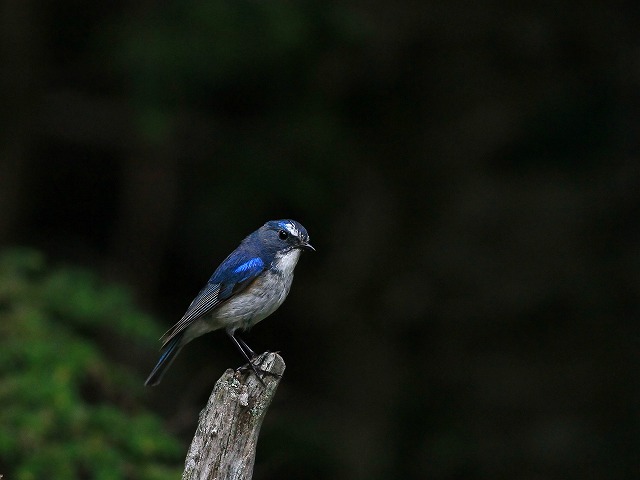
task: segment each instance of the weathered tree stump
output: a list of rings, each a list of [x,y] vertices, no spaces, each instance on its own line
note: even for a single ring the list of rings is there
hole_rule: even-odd
[[[254,363],[262,370],[269,373],[263,375],[264,387],[250,369],[240,372],[228,369],[217,382],[205,408],[201,411],[197,428],[186,458],[182,480],[248,480],[252,477],[257,441],[261,425],[285,369],[285,363],[279,354],[266,352],[258,356]]]

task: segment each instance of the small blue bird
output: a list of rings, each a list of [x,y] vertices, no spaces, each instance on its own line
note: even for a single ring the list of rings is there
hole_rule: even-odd
[[[159,384],[164,374],[184,345],[203,334],[223,328],[247,361],[260,381],[262,380],[252,360],[257,354],[236,334],[237,330],[247,330],[271,314],[283,303],[289,292],[294,274],[294,269],[303,250],[316,251],[309,242],[308,232],[301,224],[291,219],[270,221],[244,239],[241,243],[219,266],[204,287],[191,303],[181,320],[165,333],[161,339],[163,343],[161,357],[144,384],[152,387]]]

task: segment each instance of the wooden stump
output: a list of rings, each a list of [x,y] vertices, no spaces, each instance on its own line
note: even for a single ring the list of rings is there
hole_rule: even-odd
[[[248,480],[252,477],[256,448],[260,427],[285,369],[285,363],[278,353],[264,352],[254,362],[260,369],[268,373],[263,375],[264,387],[250,369],[240,372],[228,369],[217,382],[205,408],[201,411],[197,428],[186,458],[182,480]]]

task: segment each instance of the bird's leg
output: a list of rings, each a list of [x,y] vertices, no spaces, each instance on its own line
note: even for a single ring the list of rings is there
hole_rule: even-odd
[[[251,363],[252,362],[257,359],[259,355],[255,353],[241,337],[237,335],[235,335],[235,339],[239,342],[245,351],[251,359]],[[258,368],[262,373],[272,375],[280,376],[268,371],[265,371],[259,368]],[[273,353],[268,350],[264,352],[267,353]],[[272,352],[275,353],[279,353],[277,350],[276,352]]]
[[[257,356],[257,355],[247,344],[241,337],[237,336],[234,337],[237,341],[252,360]]]
[[[254,360],[258,357],[258,353],[257,355],[240,336],[236,335],[235,336],[236,340],[240,341],[239,342],[248,354],[251,359]],[[267,350],[263,353],[280,353],[280,351],[270,352],[272,351]]]
[[[255,365],[253,364],[249,355],[255,359],[256,354],[248,347],[244,341],[236,337],[233,331],[228,330],[227,333],[234,343],[238,349],[248,362],[254,373],[262,385],[266,386]],[[244,350],[243,345],[247,348],[248,352]]]

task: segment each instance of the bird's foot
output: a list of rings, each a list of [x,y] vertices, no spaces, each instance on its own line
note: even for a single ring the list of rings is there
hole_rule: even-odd
[[[259,360],[263,357],[265,357],[271,353],[278,354],[280,353],[280,351],[276,351],[272,352],[272,351],[267,350],[262,353],[258,354],[252,351],[250,357],[252,363],[257,360]]]
[[[268,375],[281,379],[282,375],[260,368],[258,362],[254,363],[254,360],[260,359],[265,354],[261,354],[251,359],[251,362],[241,366],[237,368],[237,371],[244,373],[250,370],[254,373],[262,385],[266,386],[262,377]],[[264,353],[270,353],[269,351]]]

